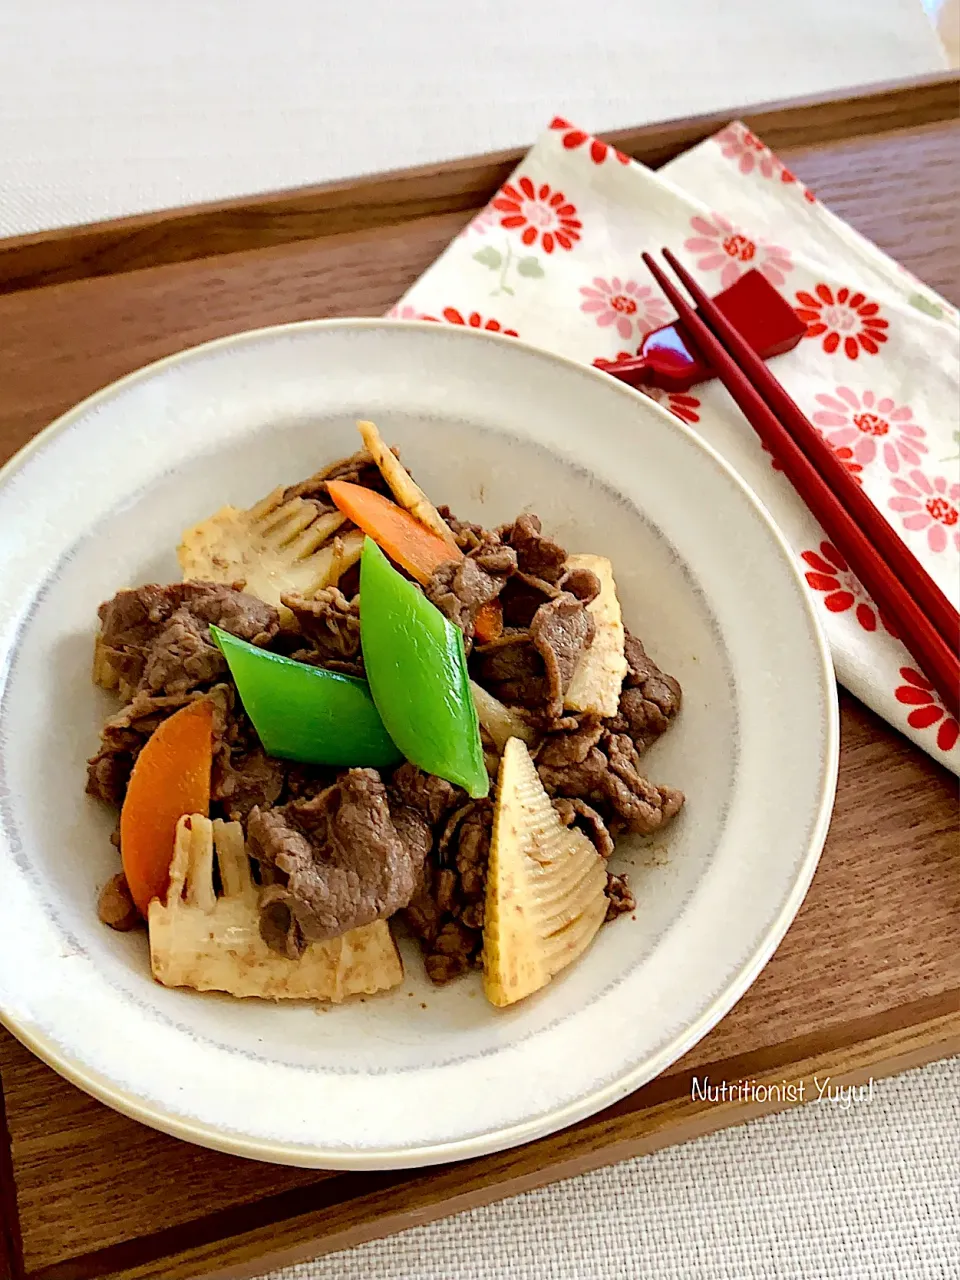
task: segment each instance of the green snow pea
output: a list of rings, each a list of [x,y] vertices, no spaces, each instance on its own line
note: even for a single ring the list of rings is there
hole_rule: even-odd
[[[212,625],[211,634],[227,661],[243,705],[269,755],[306,763],[347,766],[388,766],[398,763],[403,757],[386,731],[365,680],[305,664],[258,648]]]
[[[362,552],[360,582],[360,627],[365,669],[373,699],[389,734],[407,759],[425,771],[464,787],[471,797],[487,796],[489,787],[475,706],[471,693],[462,635],[415,585],[397,571],[372,539],[366,538]]]

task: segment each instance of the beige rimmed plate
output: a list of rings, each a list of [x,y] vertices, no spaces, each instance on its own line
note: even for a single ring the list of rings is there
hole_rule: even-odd
[[[27,1046],[72,1081],[117,1109],[179,1137],[258,1159],[332,1168],[394,1168],[460,1159],[518,1144],[561,1128],[613,1102],[661,1072],[706,1033],[746,990],[775,949],[803,900],[825,837],[834,793],[838,739],[836,693],[827,647],[788,549],[765,511],[717,455],[664,410],[605,375],[504,338],[435,325],[346,320],[306,323],[237,335],[152,365],[78,405],[18,456],[3,473],[0,500],[0,1004],[3,1021]],[[414,948],[405,950],[406,980],[395,992],[324,1010],[167,990],[151,982],[144,935],[115,935],[96,921],[96,890],[116,869],[111,815],[83,793],[85,763],[113,701],[89,680],[96,605],[125,584],[178,577],[174,548],[182,529],[226,502],[247,505],[282,480],[291,482],[355,448],[357,417],[375,419],[435,501],[490,525],[532,509],[568,549],[611,556],[627,623],[685,688],[683,715],[644,759],[650,778],[683,787],[689,799],[682,816],[656,839],[621,841],[612,865],[631,874],[638,910],[603,929],[585,958],[536,996],[505,1012],[486,1005],[476,974],[437,990],[426,979]]]

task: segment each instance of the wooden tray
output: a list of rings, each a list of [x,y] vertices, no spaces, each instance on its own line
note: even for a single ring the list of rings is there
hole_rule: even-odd
[[[10,1143],[0,1142],[0,1275],[52,1279],[243,1276],[346,1246],[733,1124],[784,1105],[783,1101],[715,1104],[691,1098],[691,1076],[774,1084],[817,1078],[856,1083],[960,1050],[960,902],[953,779],[851,698],[843,696],[840,782],[832,830],[807,901],[774,958],[728,1018],[667,1073],[616,1106],[570,1130],[502,1155],[414,1173],[338,1174],[282,1168],[219,1155],[160,1135],[109,1110],[66,1083],[0,1030],[0,1058]],[[238,329],[326,315],[382,313],[432,260],[509,171],[518,153],[0,242],[0,462],[73,402],[151,360]],[[960,300],[960,250],[953,222],[958,183],[957,79],[951,75],[844,97],[746,111],[752,126],[831,207],[956,303]],[[649,164],[660,163],[723,125],[726,114],[624,132],[615,143]]]

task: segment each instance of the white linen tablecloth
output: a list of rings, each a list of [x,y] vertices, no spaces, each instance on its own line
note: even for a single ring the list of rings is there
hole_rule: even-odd
[[[278,0],[265,6],[226,0],[31,0],[0,0],[0,236],[528,144],[552,114],[561,114],[597,132],[747,103],[832,90],[938,70],[945,57],[918,0],[600,0],[492,0],[454,7],[448,0],[362,0],[349,6]],[[692,1280],[950,1280],[960,1275],[957,1193],[960,1185],[960,1058],[875,1086],[874,1098],[843,1111],[831,1104],[813,1105],[282,1273],[286,1280],[598,1280],[621,1276]]]
[[[848,1105],[822,1101],[629,1162],[273,1274],[268,1280],[770,1280],[957,1280],[960,1270],[960,1064],[960,1058],[874,1084],[872,1097]]]
[[[595,132],[920,74],[944,67],[945,54],[918,0],[726,0],[486,0],[457,4],[447,0],[358,0],[341,4],[312,0],[162,0],[0,0],[0,236],[258,191],[323,181],[529,144],[552,115],[560,114]]]

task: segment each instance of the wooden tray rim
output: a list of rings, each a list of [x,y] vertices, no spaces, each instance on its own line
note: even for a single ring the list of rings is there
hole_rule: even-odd
[[[338,181],[174,208],[0,240],[0,294],[230,253],[378,228],[425,217],[472,210],[485,203],[526,152],[526,147]],[[654,168],[709,137],[733,119],[740,119],[775,151],[955,119],[960,72],[950,71],[861,87],[839,94],[822,94],[721,111],[610,132],[604,138],[638,161]]]
[[[390,1174],[340,1174],[329,1180],[269,1196],[253,1205],[240,1206],[83,1256],[84,1276],[96,1275],[113,1280],[136,1280],[154,1273],[149,1266],[162,1260],[164,1280],[251,1276],[344,1249],[628,1159],[804,1104],[775,1096],[788,1067],[792,1085],[802,1080],[813,1098],[817,1082],[840,1086],[865,1084],[960,1053],[960,1013],[955,992],[844,1025],[833,1040],[815,1034],[773,1047],[707,1064],[700,1070],[715,1080],[746,1080],[771,1092],[769,1100],[712,1102],[693,1097],[691,1073],[666,1074],[650,1084],[651,1100],[641,1111],[611,1109],[566,1131],[568,1140],[547,1169],[531,1172],[523,1163],[524,1146],[475,1161]],[[30,1280],[71,1280],[69,1262],[31,1273]],[[333,1210],[338,1220],[334,1231],[324,1230],[324,1217]],[[483,1179],[494,1166],[500,1173],[492,1183]]]

